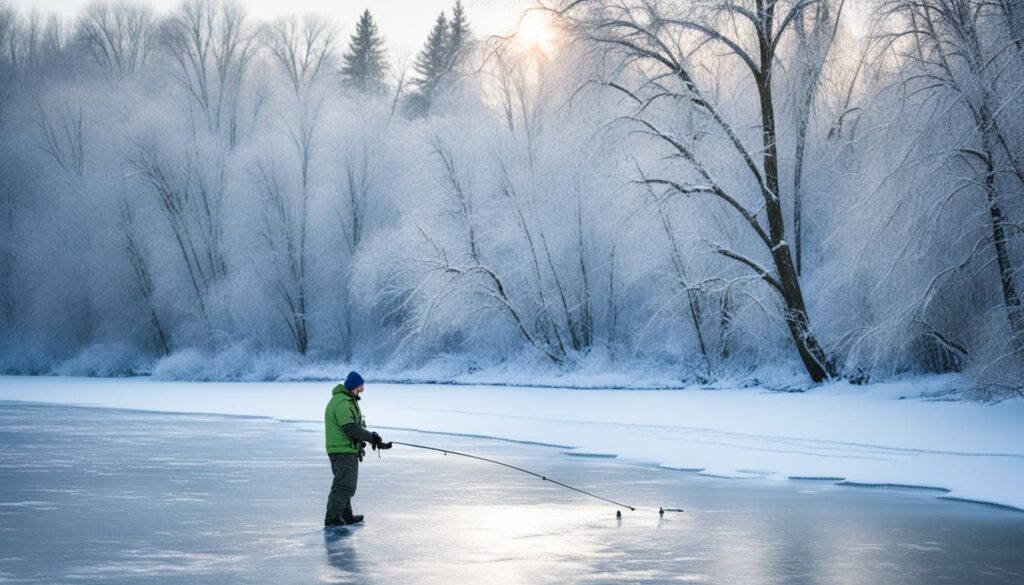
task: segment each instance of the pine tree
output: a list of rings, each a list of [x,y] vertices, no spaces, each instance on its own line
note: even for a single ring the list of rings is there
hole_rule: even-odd
[[[450,58],[449,45],[449,25],[443,11],[438,17],[431,31],[423,48],[417,56],[413,67],[418,77],[412,81],[415,88],[410,97],[409,107],[413,115],[427,115],[433,100],[444,78],[449,70]]]
[[[383,92],[385,87],[385,76],[387,65],[383,39],[369,11],[365,10],[358,21],[355,32],[351,37],[348,49],[343,56],[342,76],[351,87],[363,94],[379,94]]]
[[[461,0],[457,0],[453,8],[451,21],[446,18],[444,12],[440,14],[413,66],[418,77],[412,82],[415,88],[410,96],[408,106],[412,115],[427,115],[436,96],[453,78],[465,57],[470,38],[470,29]]]
[[[448,61],[447,68],[449,72],[457,70],[466,54],[466,50],[470,37],[470,31],[467,19],[462,5],[461,0],[457,0],[453,8],[452,16],[449,27],[448,48]]]

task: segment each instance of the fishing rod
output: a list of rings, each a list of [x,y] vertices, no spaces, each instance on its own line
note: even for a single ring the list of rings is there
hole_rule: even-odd
[[[404,446],[443,453],[444,455],[451,454],[494,464],[515,470],[541,479],[554,484],[591,497],[608,503],[635,511],[635,507],[600,496],[590,492],[564,483],[550,478],[541,474],[497,460],[452,450],[416,444],[394,441],[391,444]],[[659,508],[659,512],[663,515],[664,509]],[[617,512],[617,517],[621,517],[621,512]],[[675,511],[675,509],[669,509],[669,511]]]

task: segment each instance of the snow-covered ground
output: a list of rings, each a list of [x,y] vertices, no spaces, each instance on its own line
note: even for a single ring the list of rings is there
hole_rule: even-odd
[[[371,426],[484,436],[565,446],[569,455],[610,456],[724,477],[825,478],[859,484],[887,484],[943,488],[942,497],[987,502],[1024,510],[1024,401],[1014,400],[995,405],[920,400],[917,395],[940,388],[949,381],[940,377],[856,387],[843,383],[819,387],[807,393],[781,393],[752,390],[576,390],[552,388],[369,384],[362,405]],[[148,410],[264,416],[284,420],[319,420],[333,384],[320,382],[270,383],[215,383],[161,382],[146,378],[112,379],[43,377],[0,377],[0,399],[65,403]]]

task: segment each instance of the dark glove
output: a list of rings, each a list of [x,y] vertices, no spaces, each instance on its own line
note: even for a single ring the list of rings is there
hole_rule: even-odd
[[[382,443],[382,439],[378,433],[372,431],[371,436],[371,440],[369,441],[372,446],[376,448]]]
[[[383,450],[392,448],[392,442],[384,442],[380,436],[376,432],[372,433],[373,441],[371,444],[374,449],[379,449]]]

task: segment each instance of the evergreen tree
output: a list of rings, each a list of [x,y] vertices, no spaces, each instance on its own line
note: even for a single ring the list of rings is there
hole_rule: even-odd
[[[414,64],[414,69],[417,76],[413,83],[415,88],[410,96],[408,105],[411,115],[427,115],[436,96],[453,78],[452,74],[458,70],[466,54],[470,38],[470,29],[461,0],[457,0],[452,11],[452,17],[450,21],[445,17],[444,11],[440,14]]]
[[[453,71],[458,69],[466,53],[466,49],[470,38],[470,31],[468,22],[462,5],[461,0],[457,0],[454,6],[449,27],[448,46],[448,71]]]
[[[365,10],[358,21],[355,32],[351,37],[348,49],[343,55],[343,65],[341,69],[341,74],[349,85],[361,93],[366,94],[381,94],[385,87],[385,76],[387,65],[383,39],[369,11]]]
[[[449,45],[449,25],[443,11],[438,17],[431,31],[423,48],[417,56],[414,66],[417,78],[412,81],[415,88],[410,97],[409,107],[413,115],[427,115],[432,101],[441,85],[443,79],[449,70],[450,58]]]

